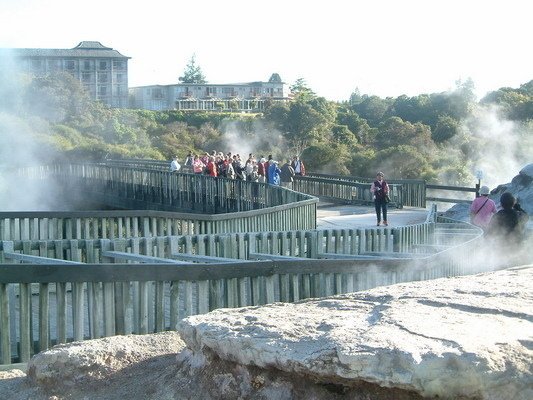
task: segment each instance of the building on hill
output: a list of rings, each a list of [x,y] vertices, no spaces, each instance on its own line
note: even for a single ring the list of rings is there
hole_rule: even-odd
[[[102,102],[112,107],[128,107],[128,61],[130,57],[125,56],[113,48],[107,47],[96,41],[82,41],[72,49],[56,49],[24,48],[4,49],[3,54],[8,51],[15,66],[22,71],[36,76],[40,76],[59,71],[65,71],[75,76],[86,89],[92,99]]]
[[[174,109],[181,110],[229,111],[244,112],[262,111],[266,102],[288,101],[290,97],[289,85],[280,80],[271,78],[268,82],[258,82],[219,84],[203,83],[205,84],[187,83],[164,85],[155,85],[130,88],[131,107],[135,108],[161,111]]]

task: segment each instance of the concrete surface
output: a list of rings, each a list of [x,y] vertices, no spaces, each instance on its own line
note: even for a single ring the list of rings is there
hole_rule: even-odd
[[[363,228],[376,227],[377,220],[374,207],[368,206],[338,205],[321,201],[318,205],[317,212],[317,229],[324,229],[351,228]],[[402,210],[391,207],[388,210],[388,227],[396,227],[421,223],[425,221],[429,211],[425,209],[410,207],[404,207]]]

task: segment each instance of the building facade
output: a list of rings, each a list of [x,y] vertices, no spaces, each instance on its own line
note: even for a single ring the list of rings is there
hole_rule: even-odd
[[[68,72],[78,79],[90,95],[91,99],[99,101],[112,107],[120,107],[125,108],[129,106],[128,95],[128,57],[111,48],[107,47],[96,41],[83,41],[72,49],[41,49],[23,48],[9,49],[9,53],[15,66],[19,70],[36,76],[40,76],[60,71]]]
[[[247,112],[261,111],[268,101],[288,101],[290,96],[289,86],[280,80],[271,80],[267,82],[259,82],[224,84],[199,84],[187,83],[167,85],[155,85],[130,88],[131,107],[136,108],[160,111],[167,110],[201,110]]]

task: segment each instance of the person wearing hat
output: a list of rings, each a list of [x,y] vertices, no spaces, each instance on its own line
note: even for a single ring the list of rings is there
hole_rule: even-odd
[[[496,205],[494,201],[488,197],[490,192],[489,188],[486,186],[482,186],[479,192],[480,196],[475,199],[472,203],[470,207],[470,219],[471,223],[485,230],[488,226],[492,217],[497,211]]]

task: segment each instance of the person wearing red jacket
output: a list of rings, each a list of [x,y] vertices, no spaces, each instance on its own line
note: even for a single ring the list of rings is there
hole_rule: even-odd
[[[215,158],[214,156],[210,156],[207,165],[207,175],[214,177],[217,177],[217,167],[215,162]]]

